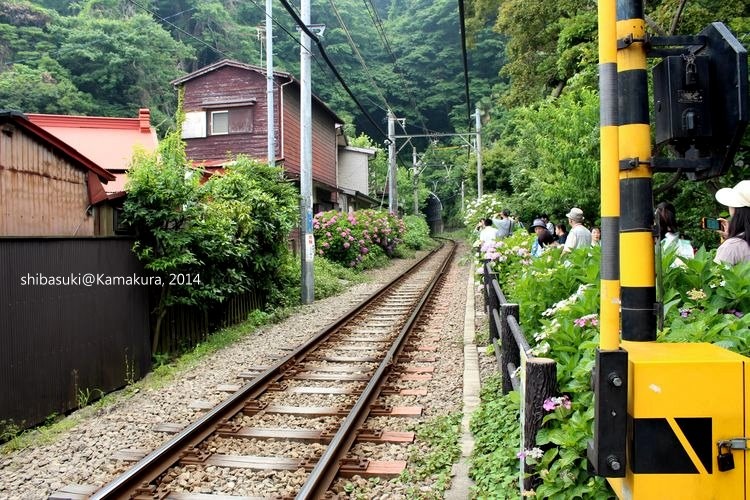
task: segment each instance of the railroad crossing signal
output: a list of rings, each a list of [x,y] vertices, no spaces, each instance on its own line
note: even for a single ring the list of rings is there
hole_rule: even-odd
[[[656,344],[653,295],[653,238],[649,229],[653,218],[651,172],[682,169],[693,181],[721,175],[730,168],[748,121],[748,83],[747,52],[722,23],[713,23],[696,36],[650,37],[646,34],[641,0],[603,0],[599,1],[602,164],[602,218],[620,229],[619,245],[602,254],[602,286],[600,342],[593,377],[595,412],[594,437],[589,443],[587,455],[595,474],[606,477],[620,499],[657,499],[745,498],[750,491],[750,461],[747,455],[750,422],[750,359],[711,344]],[[646,48],[650,57],[666,57],[654,70],[656,129],[657,145],[670,148],[673,158],[653,156],[650,145],[646,67]],[[611,181],[613,170],[619,174],[619,187],[605,180]],[[617,206],[604,211],[605,203],[617,198]],[[616,300],[620,310],[608,307]],[[619,339],[620,316],[623,342]]]
[[[654,106],[657,147],[666,146],[676,155],[674,159],[655,157],[652,162],[655,171],[668,171],[682,168],[690,180],[700,180],[723,175],[732,165],[748,121],[748,74],[747,51],[722,22],[714,22],[695,37],[654,37],[647,42],[653,48],[646,53],[650,56],[667,56],[653,68],[654,84]],[[658,46],[681,45],[680,49],[659,49]]]

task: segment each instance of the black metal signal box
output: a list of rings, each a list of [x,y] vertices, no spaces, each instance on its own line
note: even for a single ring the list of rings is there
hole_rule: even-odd
[[[748,68],[747,51],[723,23],[714,22],[695,37],[653,37],[649,42],[654,49],[648,55],[665,58],[653,68],[654,84],[654,103],[656,142],[657,147],[667,146],[673,154],[674,158],[658,157],[651,158],[654,171],[667,171],[682,169],[691,180],[700,180],[723,175],[731,166],[748,122]],[[660,50],[656,47],[682,45],[683,49],[677,52],[673,49]]]

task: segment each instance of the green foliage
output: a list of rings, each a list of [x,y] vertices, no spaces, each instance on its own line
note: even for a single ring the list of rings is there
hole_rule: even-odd
[[[350,267],[367,266],[368,262],[377,262],[380,255],[392,256],[397,245],[401,243],[405,229],[404,222],[393,215],[385,212],[367,209],[346,214],[333,210],[316,214],[314,218],[314,231],[316,242],[317,253],[334,261]]]
[[[321,299],[335,295],[344,291],[347,287],[364,281],[364,275],[351,268],[345,267],[324,257],[319,257],[314,260],[314,291],[316,299]]]
[[[37,112],[53,114],[87,114],[94,110],[95,106],[92,96],[77,89],[64,68],[54,61],[45,57],[36,67],[31,67],[24,64],[16,64],[9,70],[0,72],[0,100],[5,108],[29,112]]]
[[[519,497],[519,462],[517,455],[520,439],[520,395],[516,392],[511,392],[503,397],[501,389],[502,385],[500,377],[495,375],[483,383],[480,397],[482,402],[472,417],[470,427],[475,440],[475,446],[472,454],[470,476],[474,480],[473,497],[483,499],[511,500]]]
[[[492,248],[486,248],[483,257],[491,259],[502,289],[509,301],[520,304],[521,324],[535,356],[550,357],[556,361],[559,391],[563,396],[545,401],[547,413],[533,449],[523,451],[524,459],[539,475],[535,495],[542,498],[608,498],[612,495],[603,479],[591,477],[587,471],[586,442],[591,436],[594,417],[590,375],[595,362],[595,350],[599,341],[598,325],[600,248],[583,249],[562,255],[559,249],[549,248],[539,259],[527,259],[517,255],[520,245],[515,250],[510,244],[517,234]],[[674,251],[663,256],[665,328],[658,333],[658,342],[710,342],[744,355],[750,355],[750,263],[727,266],[713,263],[714,253],[701,248],[694,258],[675,263]],[[476,417],[476,433],[486,433],[507,454],[519,445],[517,438],[504,441],[505,429],[482,428],[481,424],[487,416]],[[478,496],[492,497],[489,466],[483,470],[481,461],[474,472],[478,486],[487,483],[488,490],[478,489]],[[502,400],[498,394],[492,401]]]
[[[664,298],[665,328],[659,333],[658,340],[668,342],[707,342],[716,344],[746,356],[750,356],[750,261],[732,266],[718,265],[713,262],[714,253],[700,249],[694,259],[683,260],[683,265],[672,266],[674,255],[665,255],[664,260]]]
[[[467,203],[463,216],[464,225],[470,230],[474,230],[484,219],[492,217],[506,208],[509,208],[507,204],[507,200],[497,193],[485,193],[481,198],[473,200]]]
[[[198,173],[188,167],[183,143],[176,132],[163,139],[156,154],[138,152],[129,172],[128,195],[124,208],[125,219],[137,230],[138,237],[133,250],[149,272],[160,279],[161,294],[156,314],[154,351],[158,341],[160,323],[168,307],[176,303],[204,307],[225,301],[234,294],[250,290],[261,290],[268,294],[271,301],[284,294],[278,285],[289,279],[288,252],[286,237],[296,221],[296,193],[293,187],[282,178],[280,169],[263,165],[246,157],[239,156],[223,175],[216,175],[200,186]],[[188,275],[195,278],[190,286],[174,286],[169,277],[175,274]]]
[[[450,483],[452,464],[457,461],[461,452],[459,442],[462,416],[459,412],[450,414],[438,416],[419,426],[416,431],[417,440],[427,445],[427,453],[420,447],[411,454],[409,462],[409,468],[402,473],[400,477],[401,482],[411,483],[429,478],[433,478],[430,494],[436,498],[443,498],[440,494],[446,490]],[[414,487],[409,496],[425,497],[424,493]]]
[[[424,216],[418,215],[408,215],[402,219],[405,226],[405,232],[403,236],[403,242],[405,246],[416,250],[420,250],[428,247],[434,242],[430,237],[430,230]]]
[[[154,118],[158,124],[167,119],[175,112],[176,96],[167,83],[180,75],[178,68],[169,61],[191,58],[191,53],[187,47],[173,38],[147,14],[137,14],[123,18],[107,18],[82,14],[72,18],[61,18],[60,25],[53,29],[60,30],[62,41],[57,58],[68,70],[77,88],[93,97],[97,104],[97,112],[106,116],[131,116],[147,103],[154,108]],[[160,47],[157,52],[152,47]]]
[[[506,286],[518,277],[518,269],[532,264],[532,258],[530,252],[531,247],[535,236],[530,234],[523,229],[517,228],[515,232],[511,235],[502,240],[481,245],[479,254],[483,260],[489,260],[497,277],[498,282],[501,284],[501,288]],[[478,264],[476,273],[480,274],[483,273],[483,267]],[[476,248],[480,242],[478,239],[474,244]]]
[[[541,212],[549,213],[551,221],[565,221],[564,216],[572,206],[580,207],[592,222],[599,213],[599,164],[598,97],[596,93],[585,89],[568,92],[557,100],[541,102],[536,105],[516,108],[507,114],[500,139],[487,149],[493,152],[484,168],[488,177],[495,176],[507,177],[513,190],[507,201],[523,221],[530,221]]]

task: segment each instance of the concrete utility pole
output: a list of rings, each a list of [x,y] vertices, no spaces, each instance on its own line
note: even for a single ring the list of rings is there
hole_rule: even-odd
[[[275,140],[274,107],[274,94],[273,87],[274,83],[273,70],[273,50],[272,15],[272,0],[266,0],[266,20],[265,33],[266,41],[267,101],[267,159],[268,165],[275,166]]]
[[[477,188],[478,198],[481,198],[483,194],[483,177],[482,168],[481,145],[481,121],[479,108],[477,107],[475,111],[476,145],[477,176]]]
[[[301,218],[300,222],[302,283],[301,290],[301,300],[303,304],[311,304],[314,300],[314,283],[313,264],[315,252],[315,245],[313,232],[312,213],[313,198],[312,193],[312,143],[311,90],[311,38],[302,30],[299,35],[301,40],[300,57],[300,101],[300,125],[301,133],[300,156]],[[307,27],[311,22],[310,0],[301,0],[301,20]]]
[[[396,214],[398,213],[397,192],[397,180],[396,157],[395,123],[396,118],[392,111],[388,110],[388,135],[389,145],[388,149],[389,155],[388,183],[389,203],[389,211]]]
[[[418,197],[419,185],[419,166],[417,161],[417,157],[416,148],[412,146],[413,172],[414,195],[413,206],[413,212],[416,216],[419,212],[419,201]]]

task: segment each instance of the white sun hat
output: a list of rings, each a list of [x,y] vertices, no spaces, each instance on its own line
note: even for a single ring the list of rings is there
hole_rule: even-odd
[[[743,180],[732,188],[723,188],[717,191],[715,195],[717,201],[723,205],[734,208],[745,207],[750,207],[750,180]]]

